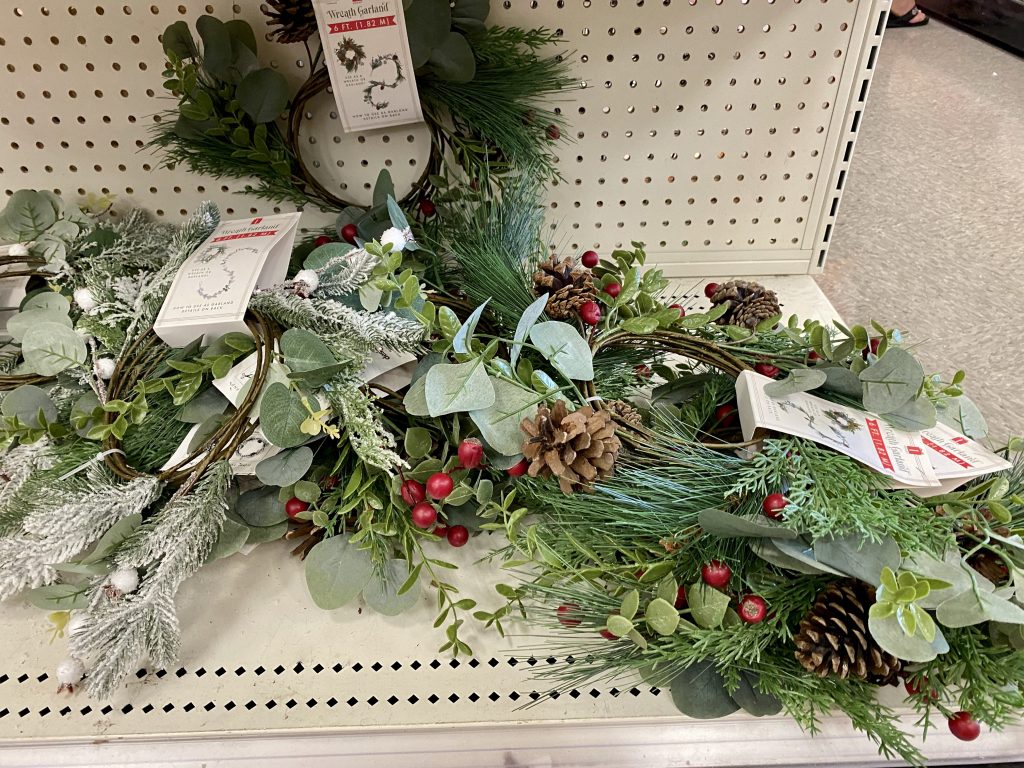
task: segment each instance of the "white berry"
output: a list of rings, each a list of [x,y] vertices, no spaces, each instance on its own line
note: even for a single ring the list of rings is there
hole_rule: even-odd
[[[109,380],[113,375],[115,368],[115,360],[111,358],[98,358],[95,362],[95,372],[102,380]]]
[[[75,290],[73,294],[74,301],[83,311],[88,312],[96,308],[98,304],[91,290],[86,287],[82,287]]]
[[[401,230],[395,227],[391,227],[384,232],[381,236],[380,241],[382,245],[392,245],[393,251],[401,251],[407,246],[408,239],[405,233]]]
[[[132,568],[118,569],[112,573],[109,578],[110,585],[120,593],[125,594],[133,592],[138,588],[139,578],[137,570]]]
[[[29,250],[27,246],[17,242],[16,244],[10,245],[8,249],[8,255],[14,257],[25,257],[29,255]]]
[[[309,269],[303,269],[296,274],[294,280],[296,284],[300,283],[304,285],[306,294],[314,292],[317,288],[319,284],[319,277],[316,271]]]
[[[68,657],[59,663],[56,669],[56,675],[59,683],[64,686],[72,686],[76,685],[81,681],[85,674],[85,665],[81,660],[75,657]]]
[[[76,610],[71,616],[66,627],[66,631],[69,637],[73,637],[83,630],[87,622],[85,613]]]

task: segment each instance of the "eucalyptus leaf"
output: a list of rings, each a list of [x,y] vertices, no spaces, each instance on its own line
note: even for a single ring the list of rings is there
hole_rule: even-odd
[[[495,389],[491,379],[487,374],[482,357],[465,363],[455,364],[442,363],[432,367],[425,378],[425,395],[430,417],[435,417],[457,412],[478,410],[490,408],[495,402]]]
[[[836,365],[821,368],[826,376],[826,380],[822,385],[824,389],[853,398],[859,399],[862,395],[863,386],[858,376],[849,369],[842,366]]]
[[[0,217],[0,239],[12,240],[16,242],[28,242],[37,238],[55,223],[59,212],[49,197],[35,190],[23,189],[17,191],[8,199],[6,207]]]
[[[228,80],[230,76],[229,70],[232,60],[232,48],[230,32],[221,20],[209,15],[201,15],[195,24],[203,43],[203,50],[202,55],[204,68],[221,80]]]
[[[240,551],[249,539],[250,527],[227,518],[207,559],[208,563],[234,554]]]
[[[759,717],[775,715],[781,712],[783,708],[782,702],[774,696],[761,692],[758,687],[759,677],[756,673],[745,670],[739,670],[739,684],[737,688],[731,695],[734,701],[747,713],[755,717]]]
[[[289,88],[286,78],[278,71],[268,68],[263,68],[247,73],[238,85],[235,95],[243,111],[258,124],[271,122],[281,115],[287,107],[289,99]]]
[[[97,563],[113,554],[123,541],[133,534],[142,525],[142,514],[133,514],[120,519],[105,532],[95,544],[91,552],[77,561],[84,565]]]
[[[285,364],[294,372],[300,372],[313,371],[337,364],[337,360],[320,338],[311,332],[297,328],[286,330],[279,341],[281,353],[284,357]]]
[[[1009,600],[990,592],[968,589],[945,601],[936,608],[936,619],[945,626],[955,628],[975,625],[987,621],[994,621],[1012,624],[1024,624],[1024,609]]]
[[[616,615],[612,615],[608,617],[607,624],[608,631],[618,637],[627,637],[634,629],[634,625],[630,620],[622,616]]]
[[[898,409],[916,396],[921,387],[924,375],[924,371],[919,361],[910,353],[900,347],[890,347],[878,360],[860,373],[859,377],[863,385],[863,402],[866,409],[881,414],[886,414]]]
[[[32,428],[39,428],[43,426],[39,418],[41,413],[48,424],[56,421],[58,417],[58,410],[47,392],[35,385],[22,385],[7,393],[0,405],[0,412],[6,417],[17,417],[22,424]]]
[[[474,310],[456,333],[453,339],[453,348],[456,353],[467,354],[471,352],[472,340],[473,334],[481,316],[489,300],[488,299],[474,309]]]
[[[774,398],[784,397],[789,395],[812,390],[824,385],[828,378],[825,370],[814,368],[794,368],[785,379],[771,382],[764,387],[764,391],[767,396]]]
[[[446,37],[432,50],[428,61],[436,76],[444,80],[461,83],[470,82],[476,74],[476,61],[471,47],[466,37],[456,31],[450,31]]]
[[[877,542],[854,535],[842,537],[816,540],[813,545],[814,557],[818,562],[872,585],[878,586],[882,569],[887,567],[894,571],[900,568],[901,558],[900,549],[895,540],[888,536]]]
[[[25,300],[21,307],[22,311],[33,310],[41,310],[58,315],[67,315],[70,310],[70,303],[66,297],[56,291],[48,290],[42,290],[32,295]]]
[[[514,368],[522,350],[522,346],[525,342],[532,327],[544,313],[548,299],[548,294],[543,294],[531,304],[524,311],[517,324],[509,354],[509,363]]]
[[[341,260],[347,254],[355,248],[348,243],[336,242],[330,242],[315,248],[308,254],[303,263],[303,269],[320,270],[328,263],[336,259]]]
[[[492,405],[484,409],[472,410],[469,414],[487,444],[495,451],[504,455],[515,455],[521,453],[525,436],[520,427],[522,419],[531,419],[535,416],[538,406],[538,396],[533,392],[503,379],[492,379],[495,398]]]
[[[673,702],[680,712],[690,717],[701,719],[714,719],[726,716],[737,711],[741,708],[727,692],[724,679],[711,660],[703,660],[694,663],[676,676],[669,685]]]
[[[765,550],[756,549],[757,554],[770,562],[773,553],[769,550],[769,546],[781,555],[781,562],[786,562],[790,565],[782,565],[775,563],[781,567],[788,567],[806,573],[825,573],[842,576],[841,572],[824,563],[819,562],[814,556],[812,547],[808,546],[802,539],[790,540],[776,540],[759,542],[757,543],[766,545]]]
[[[54,322],[42,322],[27,331],[21,343],[26,366],[40,375],[53,376],[69,368],[83,365],[87,361],[88,354],[85,341],[80,335],[70,328]]]
[[[700,511],[697,522],[704,531],[716,536],[729,538],[733,537],[774,538],[797,538],[797,532],[772,523],[746,518],[715,508]]]
[[[198,53],[196,45],[188,26],[186,22],[178,20],[165,29],[161,38],[164,50],[169,54],[173,55],[180,60],[187,60],[195,57]]]
[[[79,585],[63,583],[39,587],[23,593],[23,597],[36,607],[50,611],[67,611],[88,608],[91,589],[87,583]]]
[[[715,628],[720,626],[730,603],[730,599],[728,595],[712,588],[702,582],[698,582],[687,588],[687,599],[693,621],[703,628]]]
[[[886,421],[901,429],[914,432],[935,427],[937,420],[937,411],[935,406],[927,397],[923,395],[909,401],[895,410],[885,414]]]
[[[976,405],[965,394],[942,402],[942,407],[937,409],[937,419],[942,423],[960,432],[967,437],[977,440],[984,439],[988,433],[988,428],[984,417]]]
[[[884,618],[869,614],[869,632],[883,650],[903,660],[920,663],[927,662],[948,651],[948,646],[941,632],[936,627],[936,637],[931,643],[918,634],[907,636],[894,613]]]
[[[283,451],[259,462],[255,468],[256,477],[265,485],[279,487],[284,487],[295,484],[304,477],[312,465],[314,456],[312,450],[306,446],[301,446],[294,449]]]
[[[383,615],[395,616],[414,606],[420,598],[420,580],[415,581],[405,593],[397,594],[410,575],[408,561],[399,559],[391,559],[384,565],[382,570],[375,570],[362,591],[363,598],[370,607]]]
[[[448,0],[415,0],[406,11],[405,16],[413,67],[418,69],[427,63],[434,48],[446,38],[450,30],[452,17]]]
[[[246,545],[256,545],[280,539],[287,533],[288,527],[288,521],[286,520],[270,526],[261,527],[255,526],[249,526],[248,536],[246,540]],[[240,518],[235,522],[242,522]],[[229,519],[233,519],[229,515]]]
[[[409,228],[409,223],[404,213],[401,208],[395,200],[393,190],[392,194],[387,197],[387,209],[392,226],[400,230],[404,230]]]
[[[44,308],[27,309],[12,316],[7,323],[7,332],[15,342],[22,342],[26,333],[42,323],[51,323],[60,325],[70,329],[73,324],[66,312],[57,312]]]
[[[279,447],[286,448],[296,447],[306,442],[309,436],[301,430],[301,425],[309,415],[298,394],[283,384],[276,382],[270,385],[264,393],[260,408],[261,426],[268,440]]]
[[[222,415],[231,403],[215,386],[206,388],[181,408],[177,417],[182,422],[193,424],[199,424],[214,416]]]
[[[634,589],[627,592],[620,604],[619,615],[627,619],[632,620],[636,614],[639,608],[640,595],[638,590]]]
[[[332,536],[321,541],[310,550],[305,561],[305,576],[310,595],[316,605],[325,610],[334,610],[346,604],[356,597],[369,582],[373,574],[373,563],[369,553],[358,548],[343,536]]]
[[[278,499],[278,492],[276,487],[262,487],[240,494],[236,507],[236,512],[243,521],[248,525],[256,527],[268,527],[288,520],[284,504]]]
[[[592,354],[589,345],[574,327],[564,322],[550,321],[534,325],[529,332],[530,339],[550,363],[570,380],[591,381],[594,376]]]
[[[426,397],[426,378],[422,377],[413,381],[406,393],[403,399],[403,406],[408,414],[414,416],[425,417],[430,415]]]

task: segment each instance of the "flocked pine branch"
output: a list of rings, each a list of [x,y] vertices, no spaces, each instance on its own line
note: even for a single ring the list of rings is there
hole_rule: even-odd
[[[14,503],[19,491],[35,472],[53,467],[54,459],[50,452],[51,444],[48,440],[43,439],[31,444],[21,444],[10,450],[0,458],[0,537],[16,533],[20,530],[25,511],[23,507]]]
[[[326,390],[328,401],[345,429],[350,443],[357,454],[364,462],[390,472],[406,464],[394,450],[396,443],[395,439],[382,422],[380,413],[367,394],[360,389],[358,384],[353,382],[342,383],[336,378]]]
[[[58,576],[56,565],[68,561],[98,539],[115,523],[127,516],[141,513],[158,498],[163,485],[156,477],[146,476],[124,483],[118,480],[101,464],[95,463],[85,471],[54,486],[45,503],[30,511],[22,521],[23,532],[0,540],[0,563],[4,564],[0,576],[0,599],[5,599],[23,590],[55,582]]]
[[[100,587],[96,590],[82,626],[71,638],[71,652],[81,659],[94,658],[87,681],[90,694],[99,698],[106,698],[133,669],[140,659],[147,656],[160,669],[175,663],[180,643],[180,629],[173,601],[181,584],[205,563],[222,529],[228,507],[227,498],[232,475],[228,462],[221,461],[211,466],[188,494],[175,496],[153,517],[121,544],[114,556],[118,568],[145,569],[145,575],[137,591],[117,598],[109,598]]]
[[[361,248],[351,250],[341,256],[334,257],[317,270],[319,279],[318,293],[325,297],[338,297],[353,293],[366,283],[372,275],[373,271],[380,259]]]

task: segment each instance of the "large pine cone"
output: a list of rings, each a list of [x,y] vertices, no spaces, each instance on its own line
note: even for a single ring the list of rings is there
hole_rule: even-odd
[[[547,292],[549,296],[545,311],[552,319],[561,320],[573,317],[583,304],[594,299],[596,293],[591,274],[589,270],[577,267],[571,258],[558,259],[550,258],[539,263],[533,277],[535,295],[540,296]]]
[[[717,322],[723,325],[733,325],[753,329],[764,320],[780,314],[781,310],[777,296],[774,292],[755,282],[739,280],[734,280],[720,285],[711,298],[712,305],[717,306],[728,301],[729,309]]]
[[[621,444],[615,433],[615,425],[610,413],[587,406],[569,413],[564,401],[560,400],[551,408],[541,405],[535,419],[523,419],[521,429],[529,435],[523,446],[523,454],[531,462],[527,473],[532,477],[557,477],[562,493],[570,494],[577,490],[588,490],[593,481],[611,475]]]
[[[882,650],[870,634],[868,628],[868,612],[875,599],[875,588],[856,579],[830,584],[816,599],[809,613],[801,620],[795,640],[797,649],[795,655],[802,666],[821,677],[832,675],[842,678],[855,678],[879,685],[895,684],[901,665],[900,660]]]
[[[317,34],[317,24],[315,14],[311,0],[267,0],[267,6],[264,11],[269,20],[267,24],[273,28],[271,34],[278,43],[294,43],[303,42],[313,35]]]

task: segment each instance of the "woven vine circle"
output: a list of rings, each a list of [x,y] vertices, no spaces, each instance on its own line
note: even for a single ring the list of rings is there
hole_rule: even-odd
[[[245,322],[255,341],[257,359],[256,368],[248,391],[234,413],[211,435],[179,462],[157,474],[160,480],[172,485],[187,487],[202,475],[211,464],[231,457],[240,444],[252,434],[256,425],[249,417],[266,382],[276,342],[281,330],[268,319],[257,313],[248,313]],[[126,399],[134,389],[137,383],[151,377],[167,358],[167,348],[151,328],[147,333],[135,341],[118,361],[108,386],[109,399]],[[143,475],[128,464],[125,455],[120,452],[106,454],[104,460],[109,468],[122,479],[130,480]],[[121,442],[111,435],[103,444],[106,450],[121,449]],[[112,423],[118,414],[106,413],[105,418],[107,424]]]

